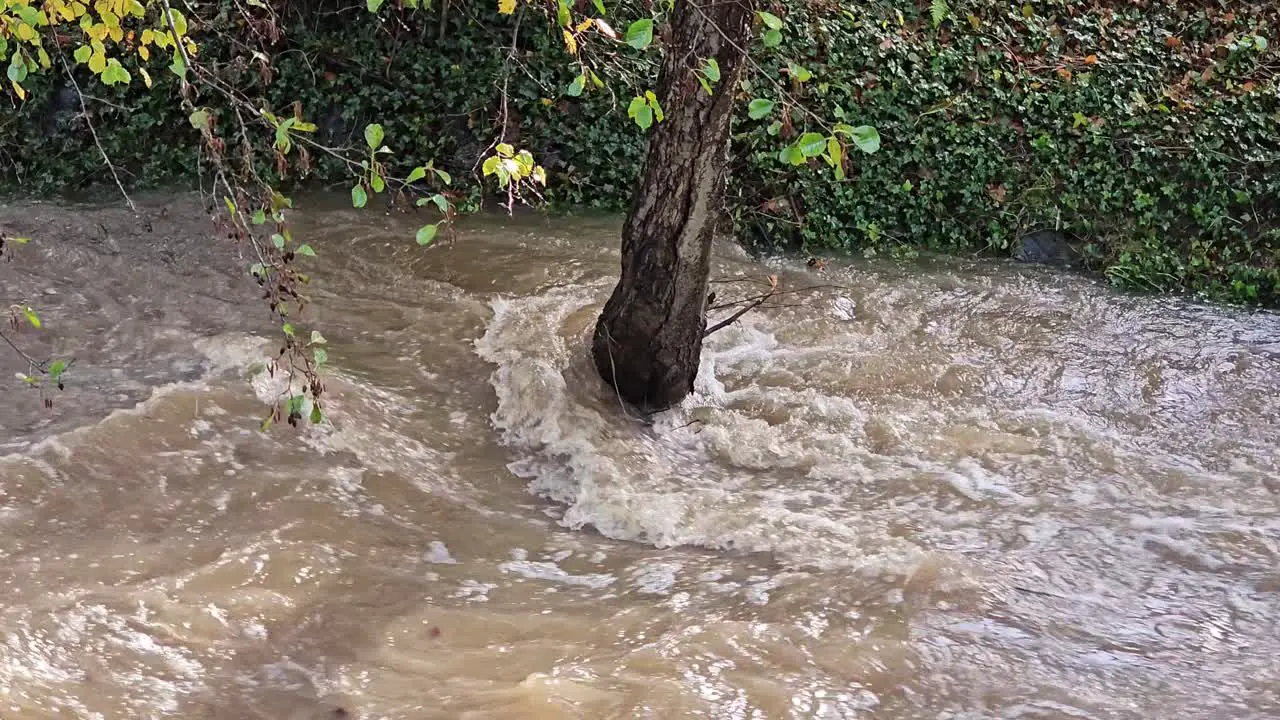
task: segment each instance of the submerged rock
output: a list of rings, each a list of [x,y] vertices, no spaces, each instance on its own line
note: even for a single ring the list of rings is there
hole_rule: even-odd
[[[1053,230],[1040,230],[1029,233],[1018,240],[1014,247],[1012,255],[1014,259],[1023,262],[1057,266],[1069,266],[1075,264],[1079,258],[1079,253],[1063,234]]]

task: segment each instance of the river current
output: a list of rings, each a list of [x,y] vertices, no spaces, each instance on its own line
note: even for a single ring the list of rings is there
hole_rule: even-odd
[[[258,432],[258,422],[282,381],[260,370],[275,348],[271,322],[247,275],[248,251],[216,236],[193,198],[163,196],[142,203],[151,231],[117,206],[32,204],[0,209],[0,229],[34,238],[0,268],[4,300],[37,307],[44,326],[15,336],[30,354],[77,359],[51,409],[12,379],[0,402],[0,719],[62,718],[714,718],[719,719],[1274,718],[1280,710],[1280,316],[1203,306],[1184,299],[1124,296],[1085,278],[991,261],[831,261],[816,269],[797,259],[752,260],[730,243],[718,248],[714,275],[721,298],[739,296],[773,273],[788,294],[709,338],[695,394],[677,409],[643,420],[625,410],[591,370],[586,340],[617,273],[617,218],[467,218],[456,241],[423,250],[413,243],[414,218],[351,209],[321,195],[302,199],[294,233],[316,247],[310,322],[329,339],[327,424]],[[3,378],[24,368],[11,352],[0,356]]]

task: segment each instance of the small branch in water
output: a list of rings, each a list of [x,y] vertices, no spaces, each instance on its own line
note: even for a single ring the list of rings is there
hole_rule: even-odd
[[[778,292],[778,279],[776,274],[769,276],[770,289],[765,293],[746,300],[731,304],[742,304],[742,307],[725,320],[704,331],[703,337],[705,338],[715,332],[731,325],[747,313],[761,305]]]
[[[32,369],[37,370],[43,374],[46,370],[47,362],[38,361],[29,355],[17,345],[2,331],[0,331],[0,338],[14,350]]]

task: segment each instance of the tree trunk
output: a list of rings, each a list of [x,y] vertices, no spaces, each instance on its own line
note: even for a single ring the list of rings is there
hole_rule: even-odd
[[[666,119],[656,124],[648,145],[643,171],[622,235],[621,276],[595,327],[592,355],[601,377],[615,388],[624,401],[650,412],[675,406],[691,392],[697,374],[705,327],[712,238],[719,213],[729,130],[738,83],[750,38],[753,0],[723,0],[699,5],[689,0],[676,0],[668,26],[670,32],[658,84],[658,96]],[[697,80],[708,58],[715,58],[721,76],[709,95]]]

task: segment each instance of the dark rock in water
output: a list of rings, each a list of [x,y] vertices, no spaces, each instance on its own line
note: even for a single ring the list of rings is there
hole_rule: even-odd
[[[1023,262],[1059,266],[1071,266],[1079,259],[1079,254],[1063,234],[1050,230],[1041,230],[1024,235],[1015,245],[1012,255],[1014,259]]]

